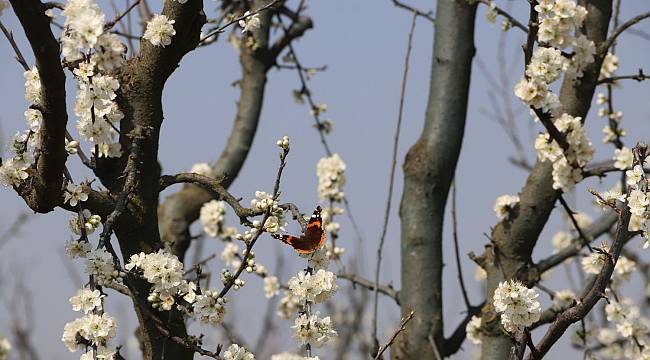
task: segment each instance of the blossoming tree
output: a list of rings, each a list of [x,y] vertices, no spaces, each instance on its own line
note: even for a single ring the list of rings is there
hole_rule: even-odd
[[[646,177],[647,145],[623,144],[622,114],[612,108],[613,85],[628,79],[645,80],[646,75],[615,76],[619,63],[614,47],[620,34],[650,15],[645,13],[619,24],[620,0],[529,0],[529,20],[522,23],[492,0],[437,0],[435,22],[430,14],[393,0],[414,15],[435,23],[431,84],[422,134],[406,155],[401,206],[401,289],[378,283],[386,224],[379,244],[375,280],[368,280],[341,267],[342,248],[335,245],[341,227],[335,220],[349,206],[344,193],[346,164],[324,140],[332,125],[319,117],[328,108],[313,101],[304,76],[315,70],[302,67],[291,44],[313,26],[302,0],[293,8],[285,0],[221,1],[219,16],[208,20],[201,0],[166,0],[161,13],[152,15],[145,0],[136,0],[110,21],[95,0],[69,0],[65,3],[32,0],[9,0],[34,53],[35,64],[31,67],[5,25],[0,25],[25,73],[26,130],[11,137],[11,156],[1,159],[0,184],[15,191],[35,213],[47,213],[59,208],[70,213],[69,227],[75,237],[64,245],[70,259],[83,263],[88,280],[70,299],[70,305],[80,316],[64,325],[62,342],[83,359],[123,359],[114,338],[119,325],[104,305],[113,295],[129,297],[138,320],[137,336],[144,359],[189,359],[199,355],[225,360],[254,359],[255,355],[241,343],[221,344],[215,349],[205,348],[202,335],[187,331],[191,320],[213,327],[223,326],[229,310],[229,294],[246,286],[247,276],[261,277],[266,298],[282,295],[277,315],[293,321],[292,329],[300,354],[285,352],[270,356],[274,360],[330,358],[326,349],[344,332],[342,358],[360,327],[337,328],[328,304],[337,293],[340,278],[374,292],[372,323],[363,341],[367,357],[381,358],[389,348],[393,359],[440,359],[457,354],[465,339],[481,346],[482,359],[542,359],[574,323],[582,325],[578,333],[585,356],[650,359],[650,322],[620,288],[642,260],[629,244],[634,237],[642,237],[641,248],[650,245],[648,183]],[[530,174],[519,194],[498,196],[494,206],[497,220],[482,254],[470,254],[485,279],[485,301],[473,305],[467,297],[455,238],[456,258],[467,314],[449,337],[445,336],[443,301],[443,223],[464,134],[474,52],[474,30],[478,5],[486,5],[488,20],[504,19],[503,30],[522,31],[524,67],[513,93],[528,109],[541,131],[534,142],[537,159],[535,165],[521,164]],[[190,172],[163,176],[157,157],[163,120],[162,94],[166,82],[185,55],[196,48],[218,42],[225,31],[239,52],[242,74],[234,128],[218,161],[193,165]],[[260,118],[268,70],[280,66],[282,57],[298,72],[303,87],[293,95],[308,103],[327,154],[316,166],[317,190],[324,208],[302,209],[281,197],[282,177],[291,148],[288,136],[268,145],[278,150],[278,170],[268,192],[256,191],[249,207],[228,190],[244,164]],[[270,235],[293,247],[305,268],[284,282],[256,259],[255,246],[261,236]],[[622,181],[606,192],[591,190],[594,201],[605,211],[596,222],[573,210],[563,196],[581,182],[611,173],[619,175]],[[188,264],[186,253],[194,239],[189,227],[199,219],[203,236],[222,240],[220,279],[215,286],[203,273],[203,267],[211,258]],[[600,116],[608,118],[603,141],[615,147],[611,162],[594,163],[594,147],[587,135],[585,120],[598,85],[606,90],[596,96]],[[555,252],[534,263],[531,253],[557,202],[574,229],[554,235]],[[578,273],[585,278],[579,291],[547,288],[541,281],[551,269],[580,257]],[[401,307],[402,321],[385,342],[377,336],[378,295],[390,297]],[[124,33],[113,28],[136,8],[144,25],[141,34]],[[65,77],[75,79],[74,107],[76,137],[69,129]],[[93,179],[78,179],[66,166],[75,157],[95,175]],[[596,308],[611,326],[589,331]],[[12,344],[0,336],[0,359],[6,358]],[[303,234],[286,235],[284,227],[295,220]],[[178,183],[183,187],[161,201],[160,192]],[[552,303],[544,309],[539,291],[549,294]],[[229,211],[240,221],[239,227],[226,223]],[[404,75],[404,87],[410,54],[411,28]],[[390,185],[392,191],[397,134]],[[0,12],[9,5],[0,0]],[[595,241],[606,234],[611,240]]]

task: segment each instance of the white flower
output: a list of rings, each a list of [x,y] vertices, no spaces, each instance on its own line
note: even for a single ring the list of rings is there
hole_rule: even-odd
[[[217,298],[219,293],[207,290],[204,294],[197,296],[196,300],[193,305],[193,311],[199,318],[201,322],[205,324],[218,325],[223,321],[226,311],[225,305],[227,302],[227,298]]]
[[[11,343],[5,337],[1,336],[0,337],[0,360],[6,360],[10,351],[12,347]],[[0,16],[1,14],[2,7],[2,2],[0,0]]]
[[[630,212],[634,215],[641,216],[645,213],[646,208],[650,203],[645,193],[636,189],[633,189],[628,197],[628,207],[630,208]]]
[[[316,271],[322,269],[326,270],[329,265],[330,259],[328,255],[328,251],[324,246],[309,255],[308,263],[309,267],[313,268]]]
[[[239,246],[232,242],[227,242],[221,254],[221,258],[224,263],[229,265],[234,268],[238,268],[240,263],[237,257],[239,250]]]
[[[73,311],[80,311],[86,314],[91,312],[96,309],[101,310],[102,308],[102,296],[99,290],[92,290],[84,288],[77,291],[76,295],[70,298],[69,301],[71,303]]]
[[[581,261],[583,271],[588,274],[599,274],[607,259],[606,255],[595,251],[584,257],[583,257]],[[604,242],[601,246],[601,249],[606,252],[609,251],[609,246]]]
[[[573,305],[573,304],[577,299],[575,293],[570,290],[562,290],[556,292],[553,298],[553,303],[551,307],[556,312],[562,311],[568,308]]]
[[[200,216],[199,218],[203,226],[203,229],[206,234],[212,237],[217,237],[220,233],[222,229],[225,219],[226,208],[224,201],[211,200],[203,205],[200,211]]]
[[[103,315],[89,314],[68,323],[65,325],[62,340],[72,353],[76,350],[85,348],[87,344],[78,342],[78,336],[95,345],[101,345],[115,336],[116,326],[115,320],[105,312]]]
[[[632,273],[636,270],[636,263],[632,260],[624,256],[620,256],[617,261],[614,270],[617,279],[628,281]]]
[[[263,212],[270,208],[275,212],[278,208],[278,202],[273,199],[272,195],[267,193],[263,191],[255,191],[255,199],[251,200],[251,207],[255,210]]]
[[[614,54],[610,52],[608,52],[604,59],[601,67],[600,78],[611,77],[618,68],[619,66],[619,61],[618,57]]]
[[[264,278],[264,289],[265,297],[267,298],[271,298],[279,294],[280,286],[278,278],[274,276],[268,276]]]
[[[14,186],[20,186],[23,181],[29,177],[29,175],[26,171],[30,166],[30,164],[23,161],[18,161],[14,158],[10,158],[3,160],[2,165],[0,168],[0,184],[7,187]]]
[[[80,360],[113,360],[116,352],[110,349],[103,346],[98,346],[96,351],[91,349],[87,352],[81,356]]]
[[[276,142],[277,146],[285,150],[288,149],[289,149],[290,142],[289,141],[289,137],[287,136],[282,136],[284,137]]]
[[[539,109],[543,108],[546,104],[548,89],[548,85],[543,81],[535,78],[526,80],[526,78],[522,79],[516,84],[514,89],[515,95],[528,105]]]
[[[503,195],[496,198],[495,204],[493,209],[497,216],[500,222],[501,221],[509,218],[510,213],[519,202],[519,197],[515,195]]]
[[[96,63],[100,71],[111,71],[121,66],[125,59],[126,47],[120,41],[117,35],[110,33],[105,33],[98,37],[97,43],[94,46],[95,50],[90,61]]]
[[[152,45],[156,46],[160,46],[164,47],[171,44],[171,39],[176,33],[176,32],[173,26],[176,20],[170,20],[164,15],[160,15],[156,14],[147,24],[147,26],[143,38],[149,41]]]
[[[38,133],[41,127],[43,120],[43,116],[41,112],[39,110],[35,109],[29,109],[24,112],[26,122],[28,125],[31,131]]]
[[[560,50],[552,48],[538,47],[533,53],[530,64],[526,67],[526,73],[529,77],[538,78],[548,84],[552,83],[560,77],[566,61]]]
[[[305,360],[306,358],[301,355],[294,354],[292,353],[284,352],[282,353],[276,354],[271,356],[271,360]]]
[[[41,89],[42,87],[38,70],[36,67],[35,67],[30,70],[24,71],[25,85],[25,99],[30,103],[36,105],[41,105]]]
[[[120,275],[118,271],[115,268],[112,255],[103,249],[97,249],[87,254],[85,265],[85,271],[87,274],[91,274],[95,276],[98,285],[106,285],[115,282],[121,282]]]
[[[288,284],[289,288],[295,296],[313,303],[320,303],[325,301],[332,297],[338,289],[338,285],[336,283],[336,275],[333,273],[322,269],[313,274],[303,271],[300,272],[289,280]]]
[[[495,291],[493,297],[493,303],[495,310],[501,314],[501,322],[507,332],[514,333],[520,333],[524,328],[529,327],[534,323],[540,319],[541,309],[540,303],[535,299],[539,296],[535,291],[526,287],[518,281],[511,280],[509,281],[501,282]]]
[[[301,345],[310,344],[318,348],[322,346],[329,341],[332,340],[338,336],[337,332],[333,328],[330,317],[320,318],[318,311],[317,313],[309,317],[305,314],[300,315],[295,321],[292,327],[294,330],[294,337]]]
[[[574,54],[571,60],[571,64],[568,68],[568,73],[578,78],[583,75],[583,71],[590,63],[594,62],[594,55],[596,52],[596,48],[594,42],[588,39],[585,35],[582,34],[573,39],[572,43]]]
[[[259,14],[255,14],[250,16],[250,11],[245,11],[244,15],[246,18],[238,22],[240,27],[242,27],[242,33],[250,32],[255,30],[259,28],[260,27],[260,23]]]
[[[231,344],[225,352],[224,357],[225,360],[254,360],[255,356],[244,348],[236,344]]]
[[[209,177],[214,177],[214,175],[212,167],[207,163],[198,163],[193,165],[190,171],[192,173],[193,173]]]
[[[480,334],[482,321],[481,317],[477,316],[472,316],[472,317],[466,326],[466,330],[467,338],[474,344],[481,344],[482,340]]]
[[[556,253],[565,248],[571,245],[571,242],[572,238],[568,232],[564,231],[560,231],[554,235],[551,240],[554,248],[554,253]]]
[[[77,141],[68,141],[66,138],[65,140],[65,148],[68,155],[72,155],[77,154],[79,146],[79,142]]]
[[[88,199],[88,194],[84,192],[84,189],[82,185],[75,185],[72,183],[68,183],[66,189],[64,193],[64,202],[69,202],[70,206],[76,206],[80,201],[83,202]]]
[[[329,199],[340,201],[344,198],[344,194],[341,190],[346,181],[345,173],[346,165],[338,154],[334,154],[334,155],[320,159],[317,165],[316,173],[318,177],[318,191],[320,199],[324,200]]]
[[[631,149],[626,147],[622,147],[624,148],[614,150],[614,154],[615,154],[613,159],[615,160],[614,166],[620,170],[624,170],[632,168],[633,163],[634,159],[634,155]]]
[[[289,290],[285,290],[283,298],[279,302],[277,315],[286,320],[293,318],[296,312],[303,311],[304,301],[302,301],[300,297],[295,295]]]
[[[625,174],[627,178],[626,182],[628,185],[635,186],[640,182],[644,175],[644,171],[643,169],[640,165],[636,165],[632,170],[627,170]]]
[[[65,247],[65,251],[68,256],[72,259],[79,258],[85,258],[91,250],[90,244],[85,241],[81,241],[71,240],[66,243]]]

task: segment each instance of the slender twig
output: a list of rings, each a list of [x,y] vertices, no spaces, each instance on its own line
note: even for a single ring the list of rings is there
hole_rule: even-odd
[[[376,287],[373,281],[352,273],[338,272],[337,277],[350,281],[354,285],[358,285],[372,291],[376,288],[378,292],[391,298],[399,305],[399,295],[398,291],[391,286],[384,285],[380,285]]]
[[[650,79],[650,76],[646,75],[643,71],[643,69],[639,69],[638,73],[634,75],[629,75],[615,76],[603,78],[599,80],[598,80],[597,84],[611,84],[615,83],[620,80],[627,80],[625,79],[635,80],[639,82]]]
[[[433,11],[430,10],[426,12],[413,7],[402,2],[398,0],[392,0],[393,3],[396,7],[401,8],[413,13],[417,16],[423,17],[425,19],[433,23],[435,23],[435,19],[433,16]]]
[[[30,67],[22,54],[14,39],[12,31],[6,28],[0,20],[0,28],[12,47],[16,55],[16,59],[22,66],[25,71],[29,71]]]
[[[459,282],[461,289],[462,295],[467,309],[471,309],[471,305],[466,288],[463,276],[462,266],[460,257],[458,236],[457,225],[457,215],[456,208],[457,204],[456,199],[456,182],[454,179],[452,190],[452,208],[451,212],[452,218],[452,230],[454,243],[455,255],[457,269]]]
[[[591,253],[593,250],[590,245],[589,246],[590,241],[584,233],[581,228],[575,216],[576,212],[572,211],[569,205],[561,194],[558,197],[561,204],[565,210],[572,223],[574,227],[578,233],[584,245],[588,248]]]
[[[247,243],[244,256],[238,269],[224,286],[218,295],[217,299],[224,297],[232,287],[241,274],[247,266],[247,263],[250,258],[252,249],[258,239],[265,231],[264,226],[271,215],[272,208],[269,208],[265,213],[260,223],[260,227],[251,240]],[[289,152],[289,148],[287,148],[282,150],[280,157],[280,165],[276,177],[272,198],[277,201],[279,194],[280,183],[283,171],[286,165],[286,158]]]
[[[183,276],[186,276],[194,272],[195,272],[195,268],[198,266],[202,266],[208,263],[208,262],[216,257],[216,253],[213,253],[213,254],[198,262],[193,265],[190,269],[186,270],[183,274]]]
[[[494,4],[494,0],[478,0],[478,2],[486,5],[492,9],[498,14],[506,18],[514,27],[518,28],[527,33],[528,33],[529,29],[524,25],[520,22],[513,16],[506,11],[502,9]]]
[[[261,12],[271,8],[271,7],[283,0],[274,0],[274,1],[266,5],[261,8],[254,11],[248,13],[232,20],[220,27],[210,32],[202,38],[200,40],[198,46],[199,46],[208,39],[213,36],[220,33],[224,32],[224,30],[233,24],[237,23],[242,20],[244,20],[252,16],[254,16]]]
[[[618,36],[620,36],[624,31],[643,20],[650,17],[650,11],[642,14],[638,15],[631,19],[627,21],[614,30],[610,36],[600,47],[600,53],[605,54],[608,50],[615,42]]]
[[[135,0],[124,12],[120,14],[113,20],[105,24],[104,29],[106,31],[111,29],[115,24],[119,22],[132,10],[140,3],[140,0]]]
[[[380,347],[377,354],[374,358],[375,360],[380,359],[382,355],[393,343],[396,338],[405,328],[409,321],[413,318],[414,314],[414,311],[411,311],[408,316],[401,321],[400,324],[399,328],[395,330],[395,331],[386,343]]]
[[[377,335],[377,329],[379,282],[383,248],[387,231],[391,208],[398,148],[400,135],[408,76],[413,37],[418,13],[414,10],[409,30],[401,84],[399,105],[396,128],[394,138],[388,188],[384,219],[378,247],[377,254],[374,283],[373,311],[372,314],[372,331],[371,340],[374,344],[376,350],[379,345]]]

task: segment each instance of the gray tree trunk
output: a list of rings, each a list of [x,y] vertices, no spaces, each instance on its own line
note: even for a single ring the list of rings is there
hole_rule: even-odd
[[[400,206],[401,228],[401,263],[402,269],[400,298],[403,317],[413,310],[416,315],[399,338],[392,354],[393,359],[435,359],[430,338],[434,341],[441,354],[445,354],[444,343],[442,293],[442,271],[443,267],[442,232],[445,207],[460,151],[465,125],[472,60],[475,53],[474,40],[474,28],[476,5],[463,0],[438,0],[437,5],[430,89],[423,130],[420,137],[407,154],[404,165],[404,190]]]

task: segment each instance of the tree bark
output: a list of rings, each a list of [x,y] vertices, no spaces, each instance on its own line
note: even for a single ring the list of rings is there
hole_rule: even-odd
[[[430,89],[423,130],[419,139],[410,149],[403,164],[404,178],[404,189],[400,207],[401,227],[401,265],[402,269],[400,297],[402,315],[406,316],[412,309],[416,315],[400,336],[392,352],[392,359],[434,359],[434,350],[429,339],[433,339],[440,354],[444,353],[443,309],[442,302],[442,271],[443,267],[442,232],[445,207],[451,182],[453,178],[463,139],[467,108],[472,59],[475,53],[474,40],[474,29],[476,5],[463,0],[439,0],[437,4]]]

